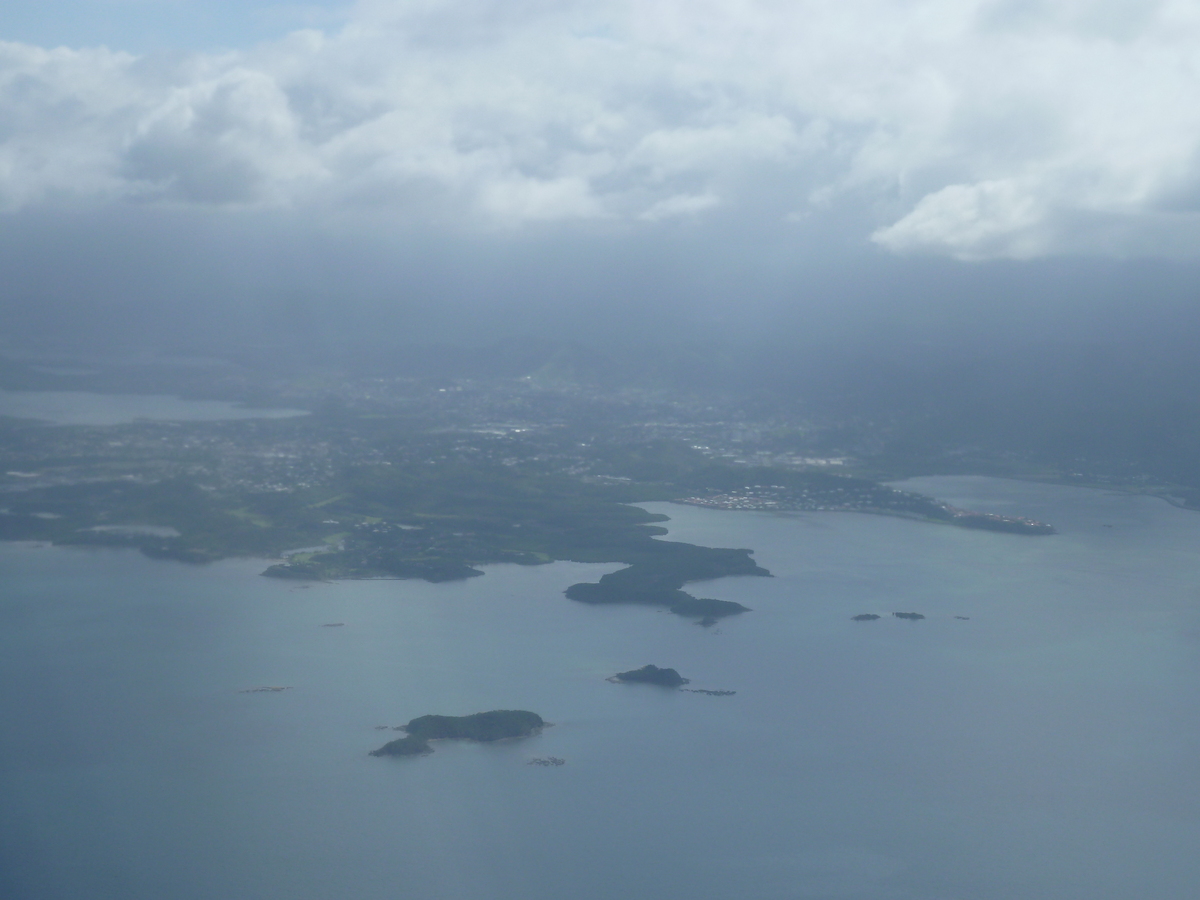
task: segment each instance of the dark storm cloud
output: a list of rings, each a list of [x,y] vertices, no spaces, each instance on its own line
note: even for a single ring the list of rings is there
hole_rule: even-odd
[[[968,265],[940,257],[898,257],[876,249],[853,256],[841,235],[817,221],[787,223],[787,229],[747,224],[718,209],[708,218],[671,222],[641,234],[561,222],[497,233],[449,234],[387,221],[313,224],[288,212],[150,207],[87,212],[30,210],[10,215],[0,254],[5,281],[0,297],[0,351],[56,346],[116,353],[147,349],[188,354],[241,352],[248,361],[278,347],[299,363],[352,362],[390,358],[403,345],[435,342],[480,345],[516,337],[579,341],[598,347],[717,342],[784,345],[780,365],[813,370],[834,361],[906,355],[945,357],[1046,340],[1192,342],[1198,331],[1194,263],[1055,258],[1036,261],[985,261]]]

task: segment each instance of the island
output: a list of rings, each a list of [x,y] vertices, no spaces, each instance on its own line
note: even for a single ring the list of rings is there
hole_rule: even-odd
[[[377,757],[390,756],[411,756],[431,753],[432,749],[426,739],[410,735],[389,742],[368,754]]]
[[[715,624],[717,619],[750,611],[748,607],[734,601],[729,601],[710,598],[698,598],[689,596],[668,608],[673,614],[689,617],[700,617],[701,624],[708,625]]]
[[[578,583],[567,588],[565,594],[569,599],[590,604],[625,603],[664,607],[676,615],[710,620],[746,612],[748,608],[737,602],[695,597],[681,589],[686,583],[735,575],[769,576],[770,572],[754,563],[750,550],[697,547],[689,544],[656,540],[644,542],[636,551],[637,555],[626,568],[602,576],[597,583]]]
[[[925,619],[923,614],[912,612],[894,612],[893,616],[897,618],[915,621]]]
[[[617,683],[646,683],[673,688],[689,683],[689,679],[683,678],[674,668],[661,668],[649,663],[639,669],[618,673],[612,676],[607,680]]]
[[[428,741],[443,739],[489,742],[528,736],[540,731],[546,724],[538,714],[524,710],[494,710],[463,716],[426,715],[411,720],[399,729],[407,733],[406,737],[394,740],[371,752],[371,756],[411,756],[432,752]]]
[[[882,618],[877,614],[865,613],[863,614],[858,614],[851,617],[852,621],[873,621]]]

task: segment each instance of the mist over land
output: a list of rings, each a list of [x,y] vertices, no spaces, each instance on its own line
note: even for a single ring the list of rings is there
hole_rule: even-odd
[[[550,239],[478,238],[476,244],[400,246],[391,260],[366,262],[348,245],[310,236],[285,249],[260,237],[239,248],[237,259],[169,247],[138,270],[131,257],[163,236],[125,235],[106,263],[138,271],[152,283],[131,288],[81,252],[70,266],[47,265],[36,303],[31,257],[12,258],[7,314],[5,386],[66,390],[108,389],[288,405],[298,400],[279,386],[319,372],[322,388],[309,387],[301,400],[311,408],[371,378],[490,382],[526,379],[539,390],[592,392],[640,390],[719,400],[733,418],[766,421],[778,412],[843,435],[821,451],[867,458],[885,454],[897,473],[951,471],[1018,472],[1022,465],[999,463],[1004,454],[1064,471],[1096,470],[1194,487],[1200,371],[1193,349],[1199,339],[1192,263],[1080,259],[968,264],[941,260],[897,260],[869,253],[860,266],[809,259],[789,274],[768,249],[744,250],[737,273],[706,255],[698,236],[608,238],[586,251],[557,248]],[[90,366],[93,374],[53,374],[54,363]],[[291,280],[289,287],[254,285],[255,279]]]
[[[825,234],[738,233],[736,222],[696,223],[667,232],[589,233],[579,226],[535,233],[458,235],[305,228],[267,214],[246,215],[232,230],[199,213],[126,212],[20,215],[5,240],[5,353],[14,360],[96,359],[107,364],[195,358],[224,361],[257,383],[317,370],[353,378],[515,379],[542,373],[541,386],[677,390],[782,404],[828,421],[871,421],[884,428],[898,453],[937,455],[970,447],[1047,456],[1065,468],[1070,458],[1108,458],[1134,463],[1134,473],[1184,481],[1197,440],[1191,431],[1200,379],[1192,349],[1200,336],[1194,299],[1195,263],[1177,260],[1076,258],[966,263],[934,258],[896,258]],[[125,378],[114,390],[158,391],[152,376]],[[86,378],[43,378],[36,387],[87,389]]]

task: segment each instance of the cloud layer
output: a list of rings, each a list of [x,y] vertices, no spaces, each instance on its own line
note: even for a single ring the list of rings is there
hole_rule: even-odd
[[[50,49],[0,42],[0,209],[126,203],[234,208],[277,207],[321,215],[383,212],[442,227],[510,227],[535,222],[585,220],[629,228],[661,228],[668,221],[727,214],[780,220],[864,209],[871,224],[856,237],[899,253],[935,253],[968,259],[1029,258],[1063,253],[1200,255],[1200,6],[1189,0],[908,0],[644,0],[637,2],[413,0],[361,3],[347,26],[335,34],[307,30],[234,54],[141,58],[108,49]]]

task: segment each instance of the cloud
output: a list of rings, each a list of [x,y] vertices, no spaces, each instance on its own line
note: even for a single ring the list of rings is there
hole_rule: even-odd
[[[278,82],[263,72],[237,66],[173,89],[140,119],[121,149],[119,172],[133,192],[157,198],[204,204],[276,202],[287,198],[291,185],[320,179],[326,172],[298,136],[299,122]]]
[[[712,194],[693,195],[687,194],[680,194],[659,201],[640,214],[639,218],[648,221],[655,221],[668,218],[698,214],[719,204],[719,198]]]
[[[101,48],[52,50],[0,42],[0,208],[125,203],[352,213],[359,208],[458,227],[601,220],[641,228],[678,216],[821,217],[846,206],[871,209],[874,222],[856,236],[897,253],[1023,259],[1065,253],[1200,255],[1200,21],[1200,8],[1184,0],[840,0],[660,0],[593,2],[446,0],[360,3],[347,26],[336,32],[301,31],[234,54],[142,58]]]
[[[1045,206],[1039,201],[1037,193],[1014,179],[947,186],[922,198],[914,210],[892,225],[878,230],[871,236],[876,242],[897,252],[916,251],[938,248],[965,259],[997,257],[1028,258],[1039,256],[1046,242],[1042,227],[1047,217]]]

